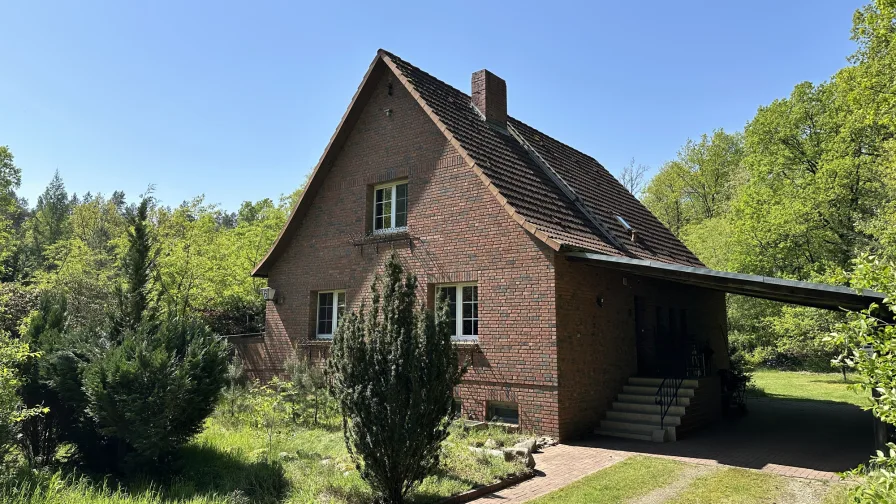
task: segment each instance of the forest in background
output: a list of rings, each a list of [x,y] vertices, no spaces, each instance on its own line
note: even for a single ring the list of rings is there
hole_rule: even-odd
[[[623,170],[622,182],[710,268],[846,286],[857,263],[894,257],[896,162],[894,136],[896,125],[896,1],[878,0],[859,10],[854,14],[852,36],[858,47],[845,66],[824,83],[797,83],[789,96],[760,107],[742,131],[730,132],[718,129],[686,142],[673,160],[664,164],[650,181],[644,179],[645,168],[632,164]],[[831,360],[844,350],[825,340],[846,314],[731,295],[728,302],[730,341],[734,350],[741,351],[752,364],[778,368],[831,370]]]
[[[63,293],[68,300],[71,329],[98,327],[106,321],[116,285],[120,284],[121,263],[127,250],[127,210],[139,203],[144,194],[129,203],[123,191],[110,194],[69,194],[58,172],[32,207],[14,192],[21,182],[21,173],[9,148],[0,146],[0,330],[18,336],[21,323],[37,306],[41,292]],[[236,212],[229,212],[217,205],[207,204],[202,195],[174,207],[163,205],[151,197],[152,188],[148,188],[154,249],[153,256],[155,276],[152,280],[150,296],[168,313],[198,315],[218,334],[242,334],[263,331],[263,302],[258,290],[265,285],[265,280],[250,277],[249,272],[266,253],[285,222],[289,212],[301,193],[301,189],[275,200],[245,201]]]
[[[845,285],[857,263],[874,264],[875,258],[896,256],[896,56],[896,0],[876,0],[855,13],[852,37],[858,47],[845,66],[825,82],[797,84],[789,96],[760,107],[741,132],[717,130],[685,143],[674,159],[662,166],[653,178],[645,181],[645,168],[630,164],[619,177],[709,268]],[[126,210],[130,204],[123,193],[74,195],[68,193],[58,173],[33,206],[16,195],[22,176],[9,147],[0,147],[0,330],[16,335],[21,322],[37,305],[40,290],[66,293],[74,326],[94,327],[106,316],[126,246]],[[279,199],[245,203],[232,213],[199,197],[172,208],[155,201],[151,209],[157,271],[152,294],[167,311],[201,315],[218,335],[261,331],[263,305],[257,290],[265,283],[247,274],[266,253],[300,193],[300,189]],[[825,339],[845,314],[735,296],[729,296],[729,324],[731,345],[753,364],[778,368],[831,370],[830,360],[841,352]]]

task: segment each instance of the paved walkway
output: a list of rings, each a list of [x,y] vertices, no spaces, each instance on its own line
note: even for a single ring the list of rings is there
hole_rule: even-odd
[[[472,502],[482,503],[499,501],[503,503],[521,503],[550,492],[601,469],[605,468],[630,456],[632,454],[618,451],[575,445],[560,445],[544,449],[543,453],[534,454],[536,462],[536,476],[531,479],[498,492],[482,497]]]
[[[752,400],[749,415],[740,419],[722,421],[685,439],[672,443],[654,443],[597,436],[577,443],[548,448],[535,456],[537,474],[534,478],[474,501],[478,503],[521,503],[550,492],[601,469],[634,455],[656,456],[709,466],[731,466],[760,470],[786,476],[832,481],[840,479],[836,473],[850,469],[867,460],[872,448],[872,419],[869,413],[848,405],[810,401],[772,400]]]

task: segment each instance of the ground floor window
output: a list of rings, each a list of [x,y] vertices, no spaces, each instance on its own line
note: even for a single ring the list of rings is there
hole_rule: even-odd
[[[487,404],[487,417],[488,421],[519,425],[519,408],[517,403],[507,402],[489,401]]]
[[[331,339],[335,331],[340,319],[344,316],[345,310],[345,291],[324,291],[318,293],[316,334],[318,339]]]
[[[441,285],[436,288],[437,299],[443,299],[447,302],[449,311],[449,320],[453,329],[453,340],[478,340],[479,307],[478,294],[478,286],[474,283],[465,283],[463,284]]]

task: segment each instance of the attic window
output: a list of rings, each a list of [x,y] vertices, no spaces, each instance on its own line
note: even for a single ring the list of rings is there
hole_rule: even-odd
[[[626,231],[631,232],[633,229],[627,222],[624,218],[616,214],[616,218]]]
[[[373,232],[378,233],[401,231],[407,229],[407,213],[408,187],[407,182],[383,184],[374,188],[373,215]]]

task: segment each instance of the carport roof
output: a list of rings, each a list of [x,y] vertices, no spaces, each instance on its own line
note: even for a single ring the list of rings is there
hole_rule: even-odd
[[[881,303],[886,296],[882,293],[870,290],[857,290],[850,287],[781,279],[773,277],[727,272],[698,267],[692,267],[647,260],[605,255],[587,252],[571,252],[564,255],[571,260],[593,262],[605,267],[625,271],[640,275],[737,294],[800,305],[833,310],[845,309],[858,310],[866,308],[872,303]]]

